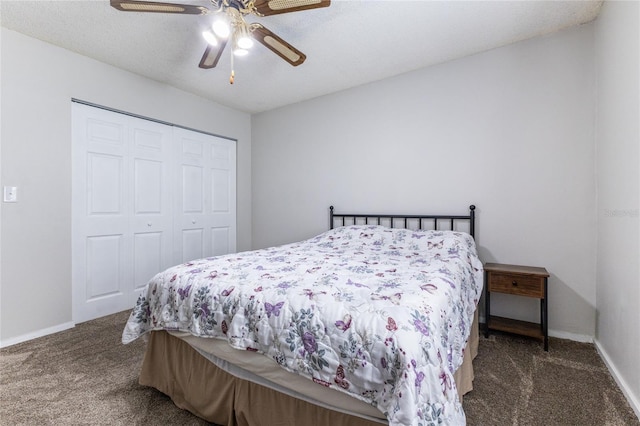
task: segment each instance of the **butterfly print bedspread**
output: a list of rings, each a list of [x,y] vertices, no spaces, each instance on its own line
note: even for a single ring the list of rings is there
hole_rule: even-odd
[[[476,306],[482,290],[482,266],[472,237],[465,233],[450,231],[417,231],[363,225],[341,227],[302,242],[254,251],[197,260],[173,267],[155,276],[140,297],[123,332],[122,342],[128,343],[152,330],[181,330],[197,336],[225,339],[234,348],[259,352],[271,358],[284,369],[303,375],[319,385],[330,387],[371,404],[381,410],[392,425],[465,424],[465,419],[452,374],[461,365]]]

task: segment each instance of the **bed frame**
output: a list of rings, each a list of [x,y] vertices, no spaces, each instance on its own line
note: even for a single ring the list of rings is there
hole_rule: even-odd
[[[442,229],[439,223],[446,222],[449,224],[447,230],[455,230],[455,224],[459,221],[469,221],[469,234],[475,238],[475,205],[469,205],[469,215],[404,215],[370,214],[334,213],[334,206],[329,206],[330,214],[330,229],[334,229],[336,222],[341,222],[341,226],[358,224],[362,224],[366,225],[370,224],[383,225],[394,228],[397,221],[401,221],[402,225],[398,228],[409,228],[412,223],[417,225],[414,229],[432,229],[437,230]]]

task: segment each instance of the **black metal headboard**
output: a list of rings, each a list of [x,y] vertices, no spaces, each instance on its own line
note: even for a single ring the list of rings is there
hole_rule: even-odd
[[[469,221],[469,234],[475,238],[475,205],[469,205],[469,215],[401,215],[367,214],[339,213],[334,213],[334,207],[330,205],[330,230],[336,226],[336,221],[341,222],[341,226],[357,224],[374,224],[379,225],[383,224],[393,228],[397,222],[402,222],[402,228],[408,228],[411,223],[417,225],[414,229],[441,229],[437,223],[448,222],[448,230],[454,230],[455,223],[458,221]],[[431,227],[427,228],[428,225],[432,225]]]

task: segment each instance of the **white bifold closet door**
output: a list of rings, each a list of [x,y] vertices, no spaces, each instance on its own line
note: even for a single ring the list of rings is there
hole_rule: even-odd
[[[231,247],[235,248],[236,235],[235,222],[235,144],[230,144],[228,140],[216,138],[176,127],[174,134],[177,172],[175,176],[176,187],[174,201],[175,221],[174,259],[178,263],[209,256],[229,253]]]
[[[78,323],[131,308],[149,279],[169,266],[189,260],[235,251],[235,142],[230,140],[73,102],[72,211],[72,275],[74,322]]]

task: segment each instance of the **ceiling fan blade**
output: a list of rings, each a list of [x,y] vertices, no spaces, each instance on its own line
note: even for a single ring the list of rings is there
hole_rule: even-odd
[[[253,30],[252,34],[255,39],[276,54],[293,66],[301,65],[306,60],[306,55],[260,24]]]
[[[111,6],[121,11],[144,12],[167,13],[204,15],[210,11],[205,7],[172,3],[168,3],[145,1],[123,0],[110,0]]]
[[[331,0],[256,0],[254,6],[258,13],[265,16],[298,11],[317,8],[327,7],[331,5]]]
[[[214,68],[217,64],[220,57],[226,45],[226,40],[222,40],[217,46],[213,46],[208,43],[206,48],[198,67],[205,69],[209,69]]]

